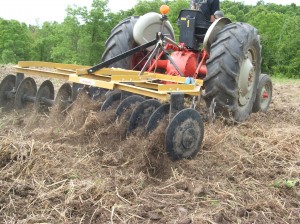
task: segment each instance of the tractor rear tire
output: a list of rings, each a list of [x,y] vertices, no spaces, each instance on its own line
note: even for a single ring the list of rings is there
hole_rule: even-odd
[[[261,48],[259,36],[256,29],[250,25],[245,23],[232,23],[227,25],[218,33],[215,41],[211,46],[210,58],[207,61],[207,75],[204,81],[205,93],[204,98],[206,102],[207,108],[209,108],[213,102],[215,106],[214,111],[218,114],[226,116],[232,116],[233,120],[238,122],[242,122],[250,115],[256,96],[259,77],[261,70]]]
[[[102,56],[102,61],[105,61],[121,54],[139,45],[134,41],[133,34],[133,28],[139,17],[133,17],[133,16],[123,20],[113,28],[110,35],[105,44],[105,50]],[[133,61],[134,55],[133,55],[118,61],[109,66],[111,67],[127,69],[132,69],[134,64]]]

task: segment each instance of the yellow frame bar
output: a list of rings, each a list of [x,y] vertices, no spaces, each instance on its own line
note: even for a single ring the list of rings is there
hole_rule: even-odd
[[[73,64],[71,64],[55,63],[51,62],[35,61],[19,61],[18,64],[19,67],[43,67],[59,69],[63,69],[74,70],[74,73],[77,69],[90,68],[90,66],[77,65]]]
[[[99,87],[111,90],[114,89],[115,85],[113,82],[109,82],[105,81],[92,79],[78,76],[76,75],[71,75],[68,80],[71,82],[78,83],[91,86]]]
[[[165,85],[162,85],[158,86],[158,91],[171,92],[177,92],[194,91],[200,91],[200,87],[198,86],[193,85],[195,84],[169,84]]]
[[[14,67],[16,73],[21,73],[52,78],[56,78],[66,80],[71,82],[103,88],[111,90],[118,89],[162,100],[163,101],[168,101],[171,93],[179,92],[194,96],[199,96],[201,87],[203,84],[203,80],[194,79],[195,84],[186,84],[187,77],[173,76],[162,74],[147,72],[140,76],[140,71],[128,70],[116,68],[104,68],[92,74],[88,74],[87,71],[90,67],[90,66],[77,65],[34,61],[20,61],[17,66]],[[172,84],[153,83],[154,80],[169,82]],[[47,71],[39,69],[41,67],[56,69],[53,71]]]
[[[66,80],[70,79],[69,78],[69,74],[64,73],[47,71],[43,70],[35,69],[26,68],[14,67],[15,72],[18,73],[22,73],[36,76],[40,76],[48,78],[56,78]]]

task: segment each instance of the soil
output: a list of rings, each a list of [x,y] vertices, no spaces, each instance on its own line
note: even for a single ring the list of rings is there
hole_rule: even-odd
[[[219,118],[213,123],[205,123],[205,135],[201,150],[194,160],[170,161],[164,149],[164,131],[168,122],[162,122],[156,130],[147,137],[143,137],[140,129],[128,137],[125,133],[127,122],[122,118],[115,120],[114,111],[98,112],[102,100],[92,101],[82,94],[65,113],[64,117],[55,110],[47,114],[36,114],[30,105],[22,110],[6,112],[1,112],[0,123],[0,223],[182,223],[300,223],[300,82],[285,84],[275,82],[272,102],[267,113],[253,113],[245,122],[238,124],[231,124]],[[13,72],[11,66],[0,66],[1,81],[6,74]]]

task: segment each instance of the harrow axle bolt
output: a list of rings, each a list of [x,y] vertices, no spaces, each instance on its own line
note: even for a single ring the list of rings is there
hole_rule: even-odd
[[[191,128],[190,128],[185,131],[184,132],[182,138],[182,143],[185,149],[189,149],[194,147],[195,146],[195,142],[196,138],[195,130]]]
[[[54,100],[49,99],[44,97],[41,97],[41,102],[42,102],[47,105],[49,106],[53,106],[54,104]]]
[[[16,93],[13,89],[12,91],[5,91],[4,93],[4,97],[6,97],[8,99],[14,99]]]
[[[36,98],[32,96],[29,96],[25,94],[24,95],[22,98],[23,101],[32,102],[34,102]]]

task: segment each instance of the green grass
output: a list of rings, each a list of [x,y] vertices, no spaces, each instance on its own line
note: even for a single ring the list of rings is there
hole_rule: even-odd
[[[285,179],[287,180],[276,180],[273,184],[272,183],[273,187],[277,188],[281,188],[284,187],[288,189],[292,189],[298,186],[299,186],[299,180]]]
[[[271,77],[271,79],[273,83],[284,84],[300,84],[300,79],[283,78],[281,77]]]

